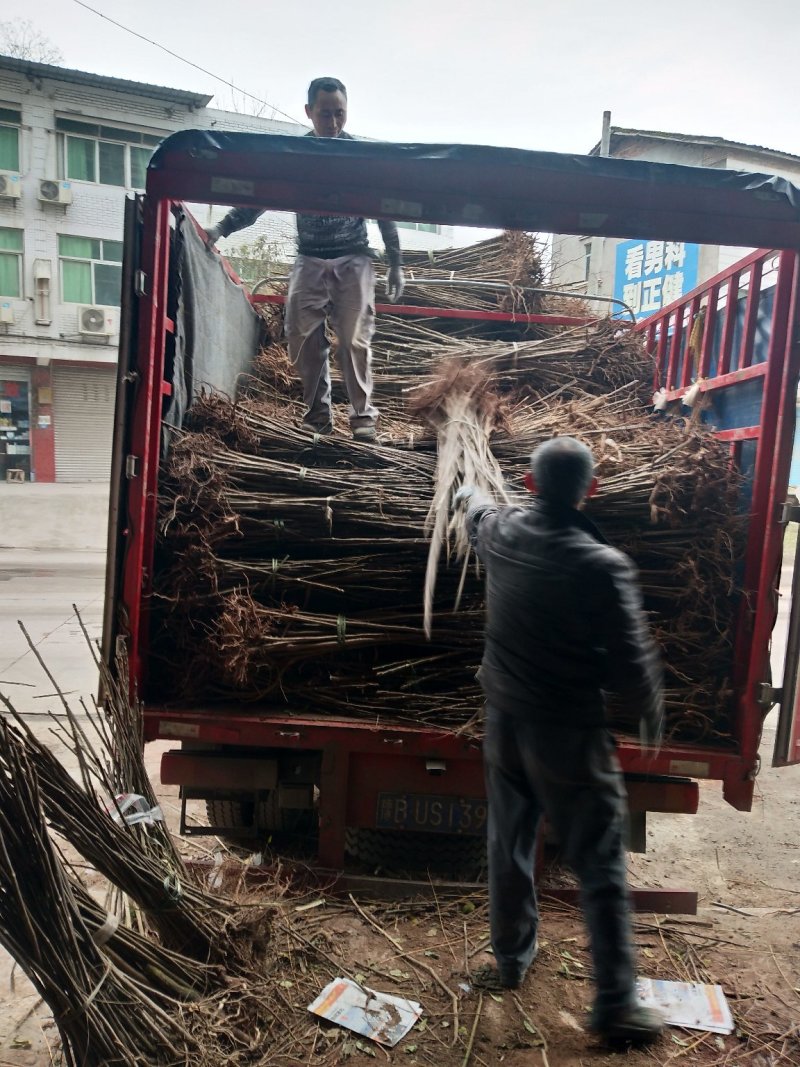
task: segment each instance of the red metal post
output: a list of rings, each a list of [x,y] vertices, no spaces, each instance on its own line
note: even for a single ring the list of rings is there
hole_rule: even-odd
[[[667,347],[669,338],[669,326],[670,314],[662,316],[659,321],[658,340],[656,354],[656,376],[655,387],[658,388],[662,379],[662,374],[666,358]]]
[[[400,305],[377,303],[374,310],[379,314],[405,316],[447,318],[475,321],[485,321],[556,326],[575,326],[586,325],[598,322],[598,316],[573,316],[493,311],[482,311],[412,305]],[[252,304],[285,305],[286,297],[282,294],[255,294],[250,297]]]
[[[701,297],[699,294],[693,298],[689,307],[689,317],[686,329],[687,331],[685,352],[681,372],[680,382],[677,388],[685,388],[690,385],[693,375],[693,354],[691,350],[691,343],[694,330],[694,323],[700,309]]]
[[[698,377],[708,379],[713,348],[715,330],[718,312],[719,294],[719,285],[711,287],[708,295],[698,371]]]
[[[763,270],[763,258],[751,264],[748,293],[746,304],[744,324],[740,352],[739,369],[751,366],[760,299],[761,282]]]
[[[749,537],[745,559],[744,588],[748,600],[740,620],[735,661],[742,694],[739,704],[736,734],[742,741],[741,755],[745,763],[755,763],[760,735],[760,722],[763,712],[757,702],[757,686],[768,679],[767,668],[768,644],[777,611],[777,585],[782,553],[782,528],[779,521],[779,505],[783,502],[791,457],[789,438],[793,431],[795,398],[798,372],[798,347],[792,335],[797,310],[798,256],[793,252],[782,252],[780,256],[762,404],[761,429],[756,456]],[[737,807],[735,793],[747,790],[744,782],[725,782],[725,796]]]
[[[719,357],[717,367],[717,374],[721,375],[726,374],[730,371],[733,340],[737,316],[740,275],[737,270],[731,277],[728,285]]]
[[[146,599],[152,579],[152,564],[156,532],[156,506],[160,441],[160,428],[166,335],[167,285],[170,241],[170,205],[168,201],[147,199],[145,203],[145,221],[141,263],[146,282],[145,294],[140,298],[139,319],[139,347],[136,363],[137,382],[133,410],[130,458],[128,468],[129,485],[122,596],[126,617],[131,686],[140,690],[145,660],[144,652],[147,642],[147,616]]]
[[[669,352],[669,360],[664,381],[665,386],[669,391],[675,388],[677,369],[683,337],[683,324],[685,313],[685,305],[681,304],[674,312],[674,327]]]
[[[645,335],[645,346],[646,350],[650,355],[655,356],[655,333],[657,320],[653,319],[648,326]]]
[[[334,742],[324,747],[321,771],[319,806],[319,823],[318,862],[323,868],[340,869],[344,866],[346,821],[349,775],[349,750],[342,745]]]

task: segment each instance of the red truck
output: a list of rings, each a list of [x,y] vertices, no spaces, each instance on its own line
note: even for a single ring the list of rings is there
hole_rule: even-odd
[[[128,203],[103,650],[110,664],[121,644],[127,653],[132,685],[143,701],[146,740],[167,739],[177,743],[162,759],[162,781],[180,785],[184,798],[206,798],[222,823],[245,812],[308,808],[318,826],[317,862],[322,869],[343,869],[347,831],[383,830],[434,833],[457,826],[459,833],[481,835],[486,817],[480,743],[442,730],[303,715],[268,706],[165,705],[149,678],[149,596],[152,591],[160,460],[165,426],[177,425],[200,385],[234,395],[237,375],[247,370],[258,348],[259,322],[251,297],[219,257],[209,255],[185,203],[217,203],[499,228],[752,246],[760,249],[638,326],[656,360],[655,385],[677,400],[697,377],[718,436],[730,443],[732,460],[744,474],[749,518],[732,674],[736,705],[733,744],[667,744],[646,765],[636,743],[621,740],[619,751],[628,786],[634,844],[642,844],[647,811],[695,813],[701,779],[720,780],[727,801],[741,811],[751,807],[763,720],[770,706],[781,704],[775,764],[800,763],[800,718],[796,710],[800,619],[791,618],[784,685],[773,687],[768,663],[786,523],[800,518],[786,502],[799,365],[800,193],[781,179],[643,162],[471,146],[319,142],[308,138],[188,131],[166,139],[151,161],[145,195]],[[691,910],[693,894],[639,895],[637,907],[664,910]],[[689,338],[702,310],[704,323],[700,350]],[[391,308],[393,313],[420,314],[420,308]]]

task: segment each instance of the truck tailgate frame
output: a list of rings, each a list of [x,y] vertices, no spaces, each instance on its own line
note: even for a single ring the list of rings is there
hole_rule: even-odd
[[[196,130],[168,138],[153,157],[147,179],[138,290],[127,294],[137,314],[136,361],[131,373],[129,455],[119,523],[125,547],[117,554],[121,571],[117,609],[107,621],[103,645],[108,655],[119,635],[127,642],[132,686],[141,692],[146,676],[148,648],[147,600],[152,580],[162,405],[171,385],[164,380],[166,337],[175,328],[167,313],[171,205],[180,200],[445,223],[637,238],[655,238],[787,249],[781,256],[780,312],[766,369],[744,368],[735,374],[765,377],[765,414],[776,422],[766,428],[759,450],[765,479],[759,480],[757,514],[762,530],[748,548],[749,588],[761,606],[752,620],[751,647],[742,681],[737,748],[667,744],[657,756],[643,755],[633,743],[622,743],[619,753],[627,773],[722,779],[726,798],[739,809],[750,808],[762,720],[750,688],[767,654],[770,630],[768,604],[773,592],[778,545],[772,509],[785,489],[791,445],[787,396],[793,400],[797,379],[798,250],[800,246],[800,191],[779,179],[632,161],[464,146],[391,145],[356,142],[321,144],[315,138],[214,134]],[[145,709],[147,738],[175,736],[158,728],[165,718],[187,730],[227,734],[225,743],[264,746],[276,729],[291,730],[291,720],[265,715],[222,715]],[[334,729],[316,724],[320,745],[336,745]],[[668,330],[651,336],[656,348],[666,350]],[[769,441],[775,450],[774,464],[768,462]],[[397,728],[411,739],[414,728]]]

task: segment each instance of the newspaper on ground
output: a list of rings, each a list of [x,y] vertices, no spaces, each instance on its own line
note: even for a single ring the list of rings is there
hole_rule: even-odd
[[[644,1005],[661,1011],[669,1025],[708,1031],[719,1034],[731,1034],[734,1029],[733,1017],[721,986],[708,984],[656,980],[637,978],[637,992],[639,1001]]]
[[[338,977],[329,983],[307,1009],[312,1013],[383,1045],[393,1047],[406,1035],[423,1013],[420,1003],[389,994],[377,992],[343,977]]]
[[[157,822],[163,822],[163,814],[159,805],[151,808],[147,799],[141,795],[129,793],[122,793],[115,796],[113,801],[105,804],[106,810],[113,820],[120,825],[124,823],[130,826],[142,823],[146,826],[152,826]]]

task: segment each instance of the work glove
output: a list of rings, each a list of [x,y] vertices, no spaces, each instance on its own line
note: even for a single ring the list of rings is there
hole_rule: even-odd
[[[398,264],[389,266],[386,283],[386,295],[391,303],[398,303],[404,291],[404,274],[401,266]]]
[[[211,226],[206,231],[207,241],[209,246],[215,246],[221,235],[220,230],[218,226]]]
[[[458,510],[462,508],[466,508],[469,504],[476,491],[474,486],[465,484],[461,486],[453,496],[452,505],[453,510]]]

